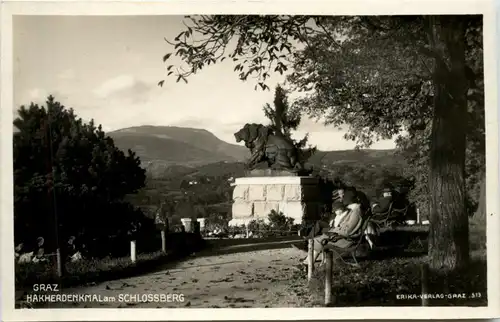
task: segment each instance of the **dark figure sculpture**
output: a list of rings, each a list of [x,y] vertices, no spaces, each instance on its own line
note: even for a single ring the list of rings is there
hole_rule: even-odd
[[[279,170],[286,170],[294,172],[300,172],[304,171],[304,163],[307,157],[301,150],[296,147],[292,141],[281,134],[275,133],[270,127],[254,123],[250,124],[246,123],[244,127],[234,134],[237,142],[245,141],[245,147],[250,148],[251,156],[247,164],[249,169],[253,169],[259,162],[267,162],[268,168]]]

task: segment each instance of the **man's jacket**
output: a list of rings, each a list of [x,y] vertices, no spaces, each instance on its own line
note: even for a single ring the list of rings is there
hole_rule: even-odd
[[[388,211],[389,211],[390,206],[393,201],[393,200],[392,196],[388,197],[384,197],[380,198],[376,205],[372,208],[372,213],[378,213],[376,214],[385,213]]]

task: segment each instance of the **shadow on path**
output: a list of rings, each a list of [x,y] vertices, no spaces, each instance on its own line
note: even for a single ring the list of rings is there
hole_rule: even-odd
[[[194,265],[186,266],[182,266],[183,262],[184,263],[189,260],[185,260],[177,263],[174,263],[179,267],[169,270],[172,272],[180,271],[186,269],[196,268],[207,267],[213,267],[238,263],[240,263],[243,261],[235,261],[219,262],[207,264]],[[156,272],[148,275],[154,276],[155,275],[164,275],[164,271],[159,272]]]
[[[219,247],[219,245],[215,244],[210,245],[205,249],[196,254],[196,257],[204,257],[225,255],[229,254],[250,252],[275,249],[290,248],[292,243],[301,239],[298,237],[294,236],[292,237],[282,238],[278,239],[261,241],[249,239],[245,239],[241,242],[230,245]]]

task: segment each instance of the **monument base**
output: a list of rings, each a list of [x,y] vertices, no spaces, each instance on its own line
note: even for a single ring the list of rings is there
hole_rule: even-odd
[[[318,183],[318,179],[314,177],[298,176],[278,176],[252,177],[237,178],[234,184],[232,214],[232,219],[229,223],[230,226],[246,225],[253,220],[260,220],[268,221],[268,217],[272,210],[294,219],[294,223],[300,224],[303,219],[319,219],[321,203],[319,200],[320,193]]]
[[[296,171],[271,169],[267,168],[268,169],[258,169],[248,170],[245,172],[245,176],[248,177],[274,177],[278,176],[283,177],[298,177],[296,176],[306,177],[310,174],[309,170]]]

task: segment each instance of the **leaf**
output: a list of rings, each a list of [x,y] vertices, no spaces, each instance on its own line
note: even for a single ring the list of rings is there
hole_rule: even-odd
[[[162,87],[165,81],[163,80],[162,80],[158,82],[158,86]]]
[[[173,71],[171,71],[166,75],[169,76],[174,73],[173,72]]]
[[[165,61],[168,60],[172,54],[171,53],[167,53],[163,58],[163,62],[167,62]]]
[[[170,71],[173,67],[173,65],[169,65],[167,68],[167,71]]]

